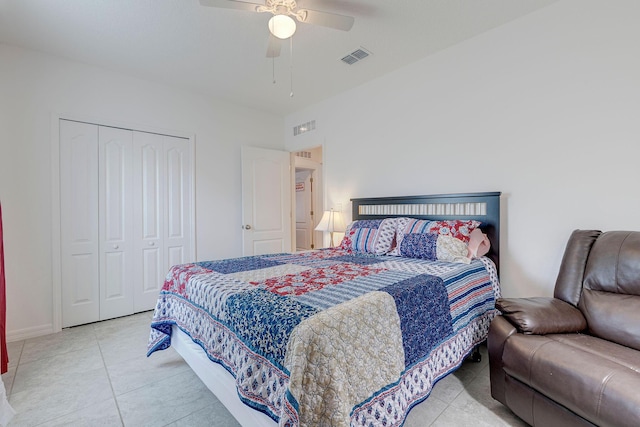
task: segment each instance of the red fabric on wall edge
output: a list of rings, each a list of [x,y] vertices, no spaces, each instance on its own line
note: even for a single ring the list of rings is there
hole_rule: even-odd
[[[0,373],[3,374],[8,371],[8,358],[6,340],[6,303],[5,280],[4,257],[3,232],[2,223],[2,209],[0,203],[0,351],[1,355],[0,366]]]

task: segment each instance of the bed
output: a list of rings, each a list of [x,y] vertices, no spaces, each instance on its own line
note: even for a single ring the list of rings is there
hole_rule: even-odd
[[[153,315],[147,355],[172,346],[243,426],[311,426],[324,425],[401,426],[411,408],[428,397],[435,382],[455,370],[487,335],[490,321],[495,315],[494,303],[500,292],[498,283],[500,204],[500,192],[444,195],[352,199],[352,221],[340,247],[292,254],[272,254],[173,266],[167,276]]]

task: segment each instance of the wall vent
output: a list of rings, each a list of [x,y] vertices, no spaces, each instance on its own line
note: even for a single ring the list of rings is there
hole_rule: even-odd
[[[296,156],[302,158],[306,158],[311,159],[312,155],[313,154],[309,151],[299,151],[295,153]]]
[[[316,128],[316,123],[315,119],[310,121],[293,127],[293,136],[297,136],[303,133],[315,130]]]
[[[361,47],[341,58],[341,61],[349,65],[352,65],[366,58],[372,53]]]

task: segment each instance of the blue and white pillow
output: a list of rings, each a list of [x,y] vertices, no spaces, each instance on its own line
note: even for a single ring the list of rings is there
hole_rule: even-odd
[[[354,221],[348,226],[341,244],[341,248],[354,251],[382,255],[388,253],[392,248],[395,241],[397,218],[385,218],[387,219],[369,220],[360,220]]]

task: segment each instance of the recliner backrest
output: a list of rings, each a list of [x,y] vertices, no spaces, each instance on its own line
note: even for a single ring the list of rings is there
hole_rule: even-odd
[[[598,230],[574,230],[567,243],[554,289],[554,297],[569,303],[575,306],[579,303],[582,291],[584,275],[588,257],[592,247],[597,238],[603,233]]]
[[[611,231],[600,234],[593,243],[589,252],[584,269],[582,288],[579,298],[578,306],[587,320],[589,332],[598,337],[640,350],[640,232],[632,231]]]

